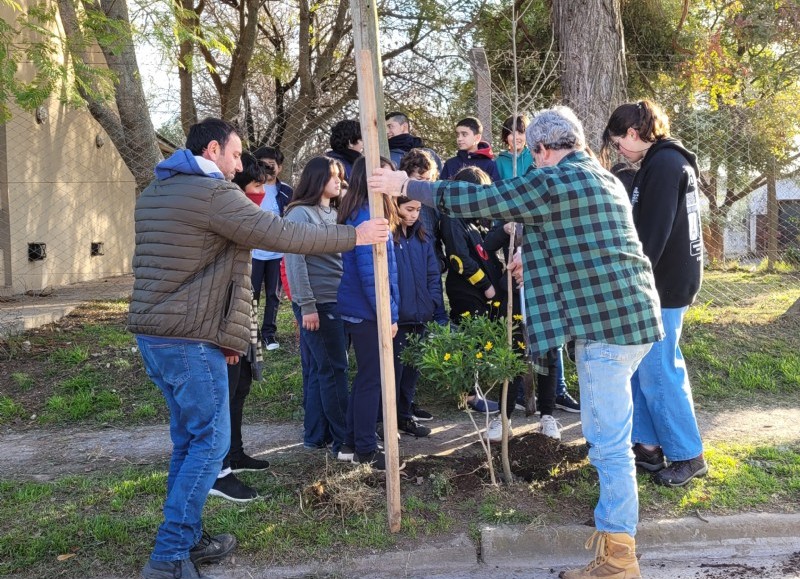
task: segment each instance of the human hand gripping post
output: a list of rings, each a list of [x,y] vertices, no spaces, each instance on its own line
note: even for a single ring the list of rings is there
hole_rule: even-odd
[[[394,171],[384,168],[376,168],[368,179],[368,187],[373,192],[397,197],[404,194],[404,190],[409,178],[405,171]]]
[[[385,243],[389,237],[389,223],[387,218],[373,218],[360,224],[356,228],[356,245],[371,245],[379,243]]]

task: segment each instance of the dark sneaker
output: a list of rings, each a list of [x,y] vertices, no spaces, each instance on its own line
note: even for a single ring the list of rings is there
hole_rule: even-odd
[[[431,433],[431,429],[421,425],[412,418],[407,420],[399,419],[398,422],[398,427],[399,431],[418,437],[426,437]]]
[[[671,462],[669,466],[659,472],[654,476],[655,482],[666,486],[677,487],[686,485],[692,478],[699,477],[706,475],[708,471],[708,466],[702,454],[700,456],[686,461],[677,461]]]
[[[384,427],[382,422],[376,423],[376,437],[378,441],[382,443],[384,440]],[[400,434],[398,431],[398,440],[400,440]],[[382,444],[378,444],[379,447],[382,448]]]
[[[233,473],[237,473],[247,471],[262,471],[268,469],[270,465],[269,461],[253,458],[247,455],[242,455],[242,458],[237,460],[230,460],[230,467]]]
[[[434,418],[432,414],[425,410],[420,408],[416,404],[412,404],[412,414],[413,418],[417,421],[429,421]]]
[[[367,464],[376,470],[385,471],[386,466],[385,461],[385,454],[381,451],[376,450],[365,454],[362,454],[355,452],[351,462],[354,464]]]
[[[178,561],[155,561],[150,559],[142,570],[141,575],[142,579],[211,579],[206,575],[201,575],[198,571],[195,565],[190,559],[186,559]]]
[[[264,339],[264,348],[268,351],[272,351],[276,350],[280,348],[279,344],[274,337],[268,337]]]
[[[648,450],[638,443],[633,446],[633,450],[635,458],[635,465],[649,472],[654,473],[666,468],[666,461],[662,449],[659,447],[654,450]]]
[[[354,450],[347,445],[343,444],[340,448],[337,454],[337,459],[341,461],[353,462],[354,454]]]
[[[561,410],[572,413],[580,413],[580,403],[573,398],[567,391],[561,396],[557,396],[555,402],[555,407]]]
[[[200,541],[190,551],[190,557],[191,561],[198,565],[206,563],[216,563],[220,561],[234,550],[237,544],[236,538],[230,534],[221,534],[212,537],[204,530]]]
[[[220,478],[217,478],[212,488],[209,492],[209,496],[216,496],[233,502],[244,503],[252,501],[258,498],[258,494],[256,490],[244,484],[232,473]]]

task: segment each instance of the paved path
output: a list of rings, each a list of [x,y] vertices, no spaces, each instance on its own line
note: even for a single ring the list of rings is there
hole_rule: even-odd
[[[78,283],[53,289],[46,289],[34,295],[21,294],[8,298],[0,298],[0,338],[6,337],[58,321],[88,300],[114,300],[129,297],[133,286],[133,275],[129,275],[88,282]]]

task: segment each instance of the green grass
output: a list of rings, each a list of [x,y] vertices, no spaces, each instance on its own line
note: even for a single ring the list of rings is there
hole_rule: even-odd
[[[61,364],[69,366],[75,366],[87,361],[90,353],[88,347],[80,345],[75,345],[67,348],[60,348],[54,351],[50,356],[50,361],[55,364]]]
[[[16,387],[21,391],[25,391],[29,390],[33,387],[35,382],[34,378],[30,375],[26,373],[22,372],[14,372],[11,374],[11,378]]]
[[[21,404],[15,401],[11,398],[7,396],[0,396],[0,424],[7,422],[20,417],[24,416],[25,412]]]
[[[768,505],[774,510],[796,512],[800,507],[800,445],[760,446],[730,443],[726,444],[706,445],[704,453],[710,469],[709,474],[682,488],[672,488],[659,486],[649,481],[640,485],[640,501],[644,511],[660,512],[664,515],[684,515],[698,511],[724,514],[743,510],[760,509]]]
[[[108,574],[131,575],[142,565],[161,518],[161,510],[166,482],[166,473],[156,468],[129,469],[117,474],[94,476],[71,476],[49,483],[0,482],[0,576],[17,573],[22,577],[64,576],[83,577],[94,575],[88,569],[101,565]],[[398,538],[388,532],[383,502],[378,500],[366,511],[339,517],[320,504],[307,504],[300,509],[298,479],[293,477],[285,484],[271,477],[243,475],[243,480],[257,487],[265,499],[242,506],[211,498],[204,512],[204,525],[216,532],[234,532],[240,540],[239,551],[263,562],[299,562],[337,548],[376,549],[392,546]],[[432,504],[413,503],[406,508],[410,518],[402,535],[411,536],[444,533],[450,526],[447,517],[438,513]],[[354,483],[354,491],[375,484],[366,476]],[[76,556],[59,562],[56,557],[70,553]],[[340,472],[351,473],[353,468],[345,465]],[[326,476],[337,477],[339,471],[333,469]],[[309,476],[301,469],[300,477]]]

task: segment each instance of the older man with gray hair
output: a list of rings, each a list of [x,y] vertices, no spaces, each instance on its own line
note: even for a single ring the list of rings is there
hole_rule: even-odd
[[[589,457],[599,476],[600,496],[595,511],[596,531],[587,542],[587,549],[596,542],[597,555],[587,567],[561,572],[565,579],[612,577],[620,579],[640,579],[634,537],[638,520],[638,495],[631,439],[633,409],[630,379],[653,342],[663,339],[658,300],[650,264],[644,255],[632,219],[629,200],[621,183],[586,153],[583,127],[573,112],[565,106],[539,111],[525,132],[536,166],[522,176],[483,186],[460,182],[433,182],[409,181],[405,174],[378,168],[369,182],[371,190],[392,195],[404,195],[459,217],[483,217],[522,223],[524,234],[522,257],[517,268],[523,279],[531,355],[535,358],[570,340],[576,340],[576,362],[580,389],[583,432],[590,446]]]

